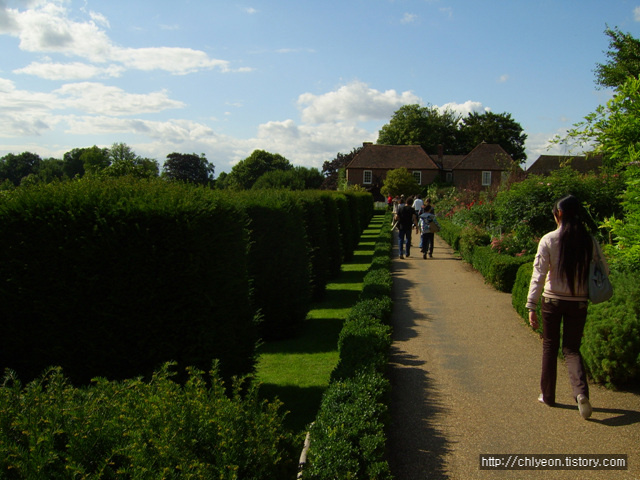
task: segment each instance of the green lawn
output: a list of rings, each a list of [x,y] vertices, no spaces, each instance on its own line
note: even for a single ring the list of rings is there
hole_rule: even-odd
[[[327,286],[326,296],[324,300],[313,305],[301,330],[300,335],[293,339],[265,343],[260,347],[257,369],[257,380],[262,383],[261,392],[267,399],[278,397],[284,404],[284,409],[289,412],[286,421],[288,427],[297,432],[302,432],[314,420],[324,391],[328,385],[331,372],[338,362],[337,340],[344,320],[352,307],[358,300],[362,287],[363,278],[371,262],[376,240],[380,231],[383,216],[375,216],[368,228],[364,231],[359,244],[354,253],[352,260],[342,265],[340,276]]]

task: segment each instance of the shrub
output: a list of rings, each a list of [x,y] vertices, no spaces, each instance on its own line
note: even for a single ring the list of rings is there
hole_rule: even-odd
[[[364,371],[368,372],[375,371],[383,372],[388,361],[388,352],[391,345],[391,328],[373,317],[365,315],[350,315],[340,333],[338,341],[339,361],[331,376],[332,380],[342,380],[353,376],[358,372]]]
[[[171,380],[170,365],[164,365],[147,384],[138,379],[113,383],[100,378],[92,386],[78,389],[71,386],[57,367],[23,388],[15,375],[7,374],[0,392],[0,472],[11,473],[7,478],[184,478],[256,479],[292,478],[295,471],[295,439],[283,429],[283,418],[277,402],[267,403],[258,397],[257,388],[236,380],[228,397],[225,393],[225,387],[214,369],[207,380],[198,370],[191,369],[189,378],[183,387]]]
[[[499,291],[506,292],[511,292],[514,285],[519,268],[524,263],[528,263],[533,260],[533,256],[529,255],[520,257],[514,257],[494,252],[490,246],[478,246],[473,249],[472,263],[473,267],[481,273],[486,281]]]
[[[528,310],[526,307],[527,300],[530,283],[533,271],[533,262],[529,261],[522,264],[518,269],[512,290],[512,305],[516,312],[524,319],[526,324],[528,325]],[[537,308],[538,317],[541,318],[540,305]],[[539,332],[542,332],[542,322],[540,322]]]
[[[636,273],[611,274],[611,280],[614,287],[614,295],[610,301],[595,305],[590,304],[581,352],[590,375],[595,381],[603,383],[610,387],[620,387],[636,385],[640,382],[640,274]]]
[[[383,419],[389,413],[385,401],[389,388],[389,382],[379,373],[360,373],[353,377],[332,383],[324,395],[318,416],[310,429],[311,443],[307,466],[304,472],[304,478],[312,480],[339,479],[363,480],[367,479],[388,480],[392,478],[388,464],[384,459],[386,442]]]
[[[462,227],[454,224],[448,220],[439,218],[438,221],[441,226],[441,231],[438,233],[444,241],[448,243],[455,251],[459,251],[460,245],[460,240],[462,231]]]
[[[460,234],[459,247],[459,252],[463,259],[470,263],[472,262],[473,250],[476,246],[485,246],[489,244],[491,239],[489,234],[482,228],[475,226],[468,226],[463,228]]]
[[[393,283],[391,272],[384,270],[378,269],[367,272],[363,280],[363,288],[360,299],[370,299],[384,297],[390,297]]]
[[[601,221],[613,215],[620,216],[621,209],[618,197],[622,193],[623,183],[619,177],[604,175],[583,175],[568,167],[554,171],[550,176],[540,176],[534,175],[521,182],[515,183],[507,190],[500,191],[495,200],[495,209],[497,224],[505,233],[515,230],[520,223],[527,224],[533,235],[540,236],[556,228],[551,212],[554,204],[557,200],[569,194],[573,194],[586,204],[595,222]]]

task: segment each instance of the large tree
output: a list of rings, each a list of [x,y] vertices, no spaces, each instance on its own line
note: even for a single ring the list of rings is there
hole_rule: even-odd
[[[511,114],[507,113],[495,114],[491,112],[485,112],[481,114],[473,112],[466,117],[461,121],[459,134],[463,147],[464,153],[468,153],[479,144],[483,142],[494,144],[499,144],[516,162],[521,163],[525,162],[527,157],[525,151],[525,143],[527,135],[523,133],[523,127],[512,119]]]
[[[331,161],[324,161],[322,169],[322,173],[325,177],[321,188],[327,190],[337,190],[339,185],[339,175],[340,171],[345,169],[346,167],[361,150],[364,147],[355,147],[349,154],[338,153],[335,159]]]
[[[39,155],[31,152],[22,152],[24,153],[16,154],[10,153],[1,158],[0,159],[0,183],[7,181],[15,186],[19,186],[23,178],[36,173],[39,166],[42,161]]]
[[[109,150],[109,156],[110,164],[99,173],[106,176],[131,176],[137,178],[149,178],[158,177],[159,173],[159,166],[157,161],[149,158],[141,157],[135,154],[131,147],[124,143],[114,143]]]
[[[167,155],[167,159],[163,166],[163,176],[172,180],[176,180],[205,185],[211,184],[214,179],[214,165],[207,160],[204,153],[199,156],[194,153],[190,154],[183,154],[174,152]]]
[[[607,62],[603,64],[597,64],[595,71],[597,84],[602,87],[609,87],[616,88],[622,85],[628,77],[638,77],[640,74],[640,41],[628,33],[623,33],[616,27],[613,29],[607,27],[604,33],[610,37],[609,50],[606,54],[608,58]]]
[[[458,126],[461,116],[448,109],[441,113],[436,107],[430,105],[423,107],[417,104],[403,105],[394,114],[389,123],[383,126],[379,132],[377,143],[388,145],[421,145],[427,153],[434,153],[438,151],[438,146],[442,145],[446,153],[455,154],[462,153],[459,138]]]
[[[244,190],[251,189],[256,181],[264,174],[270,171],[279,170],[290,170],[294,167],[286,158],[279,154],[275,154],[262,150],[255,150],[250,156],[234,165],[230,173],[225,179],[225,183],[232,188]]]

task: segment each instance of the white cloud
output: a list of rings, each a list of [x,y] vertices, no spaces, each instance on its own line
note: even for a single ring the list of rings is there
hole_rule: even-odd
[[[401,23],[405,24],[414,23],[416,20],[417,22],[418,16],[415,14],[409,13],[405,13],[403,16],[402,20],[401,18]]]
[[[373,120],[387,119],[402,105],[414,103],[420,103],[420,99],[411,92],[403,92],[399,94],[394,90],[389,90],[382,92],[368,87],[365,83],[356,81],[341,87],[335,91],[319,95],[308,93],[300,95],[298,99],[298,106],[302,108],[302,122],[312,124],[332,122],[361,122]]]
[[[45,2],[23,12],[16,9],[5,8],[0,19],[0,34],[8,34],[19,38],[21,50],[40,53],[54,53],[78,57],[97,64],[109,62],[144,71],[157,69],[180,75],[191,73],[199,70],[218,68],[224,72],[232,71],[228,61],[210,58],[205,52],[189,48],[169,47],[125,48],[114,45],[100,25],[108,27],[108,19],[99,13],[90,12],[90,21],[81,22],[72,20],[68,17],[68,12],[61,3]],[[77,74],[77,69],[63,69],[59,67],[44,68],[40,67],[23,68],[23,73],[54,75],[58,78],[62,73]],[[249,71],[245,68],[235,71]]]
[[[27,74],[50,80],[84,80],[96,77],[118,77],[124,72],[124,67],[117,65],[110,65],[106,67],[100,67],[93,65],[79,62],[65,63],[41,62],[34,62],[23,68],[14,70],[14,73],[23,74]]]
[[[509,79],[509,75],[507,74],[503,74],[498,78],[498,82],[500,83],[504,83],[508,81]]]
[[[246,8],[245,7],[244,11],[249,14],[256,14],[257,12],[258,11],[254,8],[250,7]]]
[[[131,94],[117,87],[107,86],[100,83],[85,82],[65,84],[60,88],[49,93],[43,92],[33,92],[16,89],[14,83],[5,79],[0,79],[0,108],[5,114],[9,111],[22,111],[28,113],[44,111],[52,111],[73,108],[86,113],[92,113],[116,115],[128,115],[153,112],[184,107],[184,103],[169,99],[166,91],[153,92],[146,94]]]
[[[639,6],[634,9],[634,20],[636,21],[640,21],[640,6]]]
[[[461,104],[453,102],[447,103],[437,108],[442,112],[449,110],[460,115],[465,118],[468,114],[475,112],[478,113],[484,113],[490,111],[490,108],[483,106],[481,102],[473,101],[469,100]]]
[[[162,111],[167,109],[184,108],[184,103],[169,99],[166,91],[153,92],[145,94],[136,94],[128,93],[117,87],[107,86],[100,83],[85,82],[64,85],[53,92],[58,98],[59,107],[72,108],[91,114],[119,116],[124,115],[135,115]]]

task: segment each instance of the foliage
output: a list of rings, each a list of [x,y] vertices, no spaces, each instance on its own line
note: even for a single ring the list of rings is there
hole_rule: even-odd
[[[512,119],[511,114],[507,113],[496,114],[492,112],[485,112],[481,114],[476,112],[472,112],[463,118],[460,127],[460,134],[464,143],[463,151],[469,152],[478,145],[484,142],[492,144],[499,144],[513,159],[516,163],[523,163],[527,157],[525,151],[525,143],[527,136],[523,131],[523,127]]]
[[[332,381],[325,393],[316,420],[310,428],[311,445],[303,476],[312,479],[365,479],[388,480],[392,478],[385,456],[385,428],[388,421],[389,382],[382,373],[387,362],[390,345],[390,328],[383,322],[391,316],[390,292],[386,289],[391,275],[390,269],[374,268],[375,257],[389,256],[392,247],[390,230],[383,228],[376,243],[374,259],[363,283],[372,285],[381,281],[381,289],[371,288],[369,292],[378,291],[378,296],[368,296],[363,288],[360,302],[354,306],[347,319],[340,335],[340,360],[332,375]],[[387,225],[390,220],[390,212],[382,224]]]
[[[221,360],[221,373],[226,377],[251,372],[255,359],[256,329],[253,312],[247,299],[250,295],[246,248],[247,243],[246,218],[232,201],[205,188],[160,181],[137,181],[129,178],[109,179],[84,178],[76,181],[17,189],[1,198],[0,208],[0,296],[2,311],[0,318],[0,368],[11,367],[28,379],[35,378],[48,365],[60,365],[74,382],[85,382],[98,375],[116,379],[149,374],[162,362],[176,359],[182,368],[188,364],[205,369],[214,357]],[[228,245],[239,245],[239,255],[228,255]]]
[[[636,385],[640,382],[640,276],[637,271],[633,273],[615,274],[610,277],[614,288],[614,296],[607,302],[589,306],[588,320],[585,329],[583,344],[581,350],[586,367],[590,375],[595,381],[604,383],[610,387],[621,387]]]
[[[252,189],[274,189],[297,190],[319,189],[325,179],[316,168],[308,168],[300,166],[296,166],[289,170],[276,170],[270,171],[260,176],[254,184]]]
[[[318,416],[310,429],[311,441],[308,466],[304,472],[304,477],[313,480],[335,479],[370,480],[388,480],[392,479],[388,464],[384,458],[386,443],[383,418],[388,414],[388,406],[383,402],[389,389],[389,382],[379,373],[360,373],[353,377],[333,383],[324,395]]]
[[[0,159],[0,183],[7,181],[11,182],[15,186],[19,186],[23,178],[35,172],[42,161],[38,155],[31,152],[24,152],[18,155],[10,153],[1,158]]]
[[[622,196],[621,204],[624,210],[624,220],[613,218],[608,219],[604,224],[604,228],[609,228],[615,245],[607,246],[606,252],[611,255],[611,265],[621,270],[640,271],[640,167],[637,163],[628,167],[625,175],[627,188]]]
[[[234,165],[231,171],[225,180],[226,185],[230,188],[234,189],[245,190],[251,189],[257,180],[263,175],[268,172],[276,170],[281,170],[285,171],[294,168],[286,158],[279,154],[275,154],[262,150],[254,150],[250,156]]]
[[[154,178],[159,176],[159,166],[157,161],[136,155],[130,147],[123,143],[114,143],[109,150],[109,156],[110,164],[106,167],[96,173],[103,176],[114,177],[129,176],[142,179],[147,178]]]
[[[490,236],[486,230],[474,225],[463,227],[460,234],[459,247],[459,252],[463,259],[469,262],[471,262],[473,250],[476,246],[485,246],[489,244],[491,240]]]
[[[208,185],[213,182],[214,166],[206,158],[205,153],[199,156],[194,153],[190,154],[183,154],[174,152],[167,155],[167,158],[163,166],[163,176],[171,180],[175,180],[189,182],[204,185]]]
[[[607,27],[605,33],[610,39],[609,46],[609,50],[606,54],[608,61],[604,64],[598,64],[595,71],[596,75],[596,83],[603,87],[611,87],[616,88],[621,86],[630,77],[638,78],[640,75],[640,41],[628,33],[621,32],[617,27],[613,29]]]
[[[206,379],[199,370],[191,369],[184,387],[171,380],[170,364],[165,364],[148,383],[138,379],[112,382],[97,378],[92,386],[79,389],[70,385],[59,368],[49,370],[40,378],[23,387],[14,373],[8,372],[0,389],[0,471],[11,475],[3,478],[81,478],[92,479],[115,478],[167,479],[190,478],[250,479],[292,478],[295,468],[295,439],[283,427],[283,418],[277,402],[268,403],[259,399],[256,386],[235,380],[229,397],[215,368]]]
[[[524,263],[530,263],[533,259],[533,253],[526,256],[513,256],[496,253],[490,246],[477,246],[473,248],[471,255],[471,263],[474,268],[483,275],[485,281],[498,290],[504,292],[511,292],[516,279],[519,268]]]
[[[426,152],[436,152],[439,145],[444,145],[448,153],[460,153],[460,147],[457,133],[460,116],[449,109],[441,112],[435,107],[430,105],[423,107],[417,104],[404,105],[394,113],[389,123],[384,125],[379,131],[377,143],[387,145],[421,145]]]
[[[408,169],[403,167],[388,171],[383,183],[381,190],[382,195],[386,196],[390,195],[393,197],[401,195],[407,195],[405,196],[415,195],[421,192],[421,188],[412,174]]]
[[[395,145],[420,145],[427,153],[435,153],[441,145],[446,154],[467,154],[482,142],[498,144],[518,163],[524,162],[526,158],[524,145],[527,135],[523,133],[523,128],[507,113],[496,114],[491,112],[478,113],[473,111],[464,118],[450,110],[441,111],[431,105],[424,107],[415,104],[403,106],[395,112],[390,121],[379,130],[378,144]]]
[[[585,122],[577,124],[574,129],[570,130],[563,142],[576,141],[580,143],[595,142],[597,152],[602,153],[610,169],[620,173],[620,178],[626,182],[626,189],[621,202],[623,212],[615,211],[609,213],[609,219],[604,226],[610,229],[612,238],[616,241],[616,246],[607,250],[613,257],[613,263],[619,263],[620,268],[638,268],[640,264],[640,228],[637,223],[640,216],[640,175],[639,171],[640,159],[640,78],[629,77],[617,90],[613,98],[607,102],[606,106],[599,106],[596,111],[585,118]]]
[[[596,223],[610,216],[619,215],[621,210],[618,198],[624,188],[620,176],[603,174],[580,174],[569,167],[564,167],[547,176],[532,175],[522,182],[512,184],[508,190],[503,190],[498,193],[495,202],[496,225],[503,232],[508,232],[524,230],[533,237],[539,237],[557,227],[551,213],[554,203],[559,199],[569,194],[573,194],[582,201],[592,216],[591,229],[596,231]]]
[[[530,283],[533,272],[533,261],[529,261],[524,263],[519,267],[514,284],[512,288],[512,305],[514,309],[519,315],[527,326],[529,326],[529,311],[526,306],[527,302]],[[539,302],[536,309],[538,317],[541,320],[541,302]],[[542,322],[539,322],[539,325],[536,331],[542,334]]]
[[[344,171],[345,168],[362,149],[362,147],[355,147],[349,154],[338,153],[335,159],[323,162],[322,173],[325,178],[321,187],[322,189],[329,190],[338,190],[339,171]]]
[[[533,236],[527,226],[523,224],[514,231],[505,234],[501,234],[492,238],[491,243],[491,247],[495,252],[512,256],[519,257],[529,254],[535,254],[539,239]]]
[[[637,385],[640,380],[640,279],[637,272],[620,272],[612,271],[610,278],[614,288],[614,295],[611,300],[597,305],[589,304],[581,351],[584,362],[590,376],[594,381],[603,383],[610,388],[624,387]],[[526,305],[530,281],[533,271],[533,263],[529,261],[520,267],[512,292],[512,305],[528,326],[528,312]],[[537,308],[540,317],[540,304]],[[541,332],[541,325],[537,330]]]

